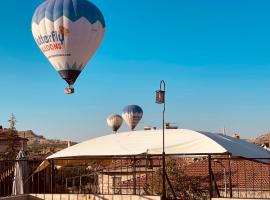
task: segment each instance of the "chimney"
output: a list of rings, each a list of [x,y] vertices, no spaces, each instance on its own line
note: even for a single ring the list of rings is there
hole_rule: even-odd
[[[223,130],[223,135],[226,135],[226,129],[224,125]]]
[[[240,139],[240,134],[234,133],[232,137],[238,139]]]
[[[178,129],[178,127],[176,126],[171,126],[171,123],[165,123],[165,128],[168,129]]]
[[[148,126],[143,128],[145,129],[143,130],[156,130],[156,127],[152,127]]]

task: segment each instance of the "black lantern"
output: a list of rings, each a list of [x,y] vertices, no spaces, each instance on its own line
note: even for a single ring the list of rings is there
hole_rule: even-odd
[[[165,82],[162,80],[160,83],[160,89],[156,91],[156,103],[159,104],[164,104],[165,102]],[[162,86],[163,84],[163,88],[162,90]]]
[[[161,104],[165,103],[165,91],[163,90],[157,90],[156,93],[156,102],[157,104]]]

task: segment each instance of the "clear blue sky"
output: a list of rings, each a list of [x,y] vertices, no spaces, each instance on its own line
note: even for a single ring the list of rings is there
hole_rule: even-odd
[[[7,120],[12,112],[18,119],[17,129],[22,130],[30,129],[49,138],[71,139],[78,141],[110,133],[110,129],[106,126],[106,117],[111,113],[121,113],[123,107],[128,104],[139,104],[144,110],[144,116],[138,130],[147,125],[160,126],[162,106],[155,104],[154,91],[159,88],[159,80],[164,79],[167,85],[167,102],[166,121],[174,122],[183,128],[217,132],[222,130],[224,124],[229,133],[238,132],[245,138],[258,135],[270,129],[270,13],[270,1],[229,0],[217,1],[169,0],[92,0],[103,12],[106,22],[106,35],[101,47],[87,66],[75,84],[76,94],[69,96],[64,94],[63,89],[66,85],[39,50],[32,37],[31,28],[31,20],[33,12],[43,0],[23,1],[1,1],[0,15],[1,19],[1,31],[0,56],[1,76],[0,121],[4,126],[8,126]],[[125,124],[120,130],[127,129]]]

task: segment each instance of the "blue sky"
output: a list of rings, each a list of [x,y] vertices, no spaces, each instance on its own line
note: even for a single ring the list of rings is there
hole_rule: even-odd
[[[69,96],[64,94],[63,90],[66,85],[39,50],[32,37],[31,28],[31,20],[33,12],[43,0],[27,1],[3,1],[0,10],[0,16],[2,20],[1,31],[0,57],[1,75],[0,121],[4,126],[8,126],[7,120],[13,112],[18,120],[17,129],[22,130],[30,129],[49,138],[69,139],[80,141],[100,135],[109,134],[110,130],[106,124],[106,117],[111,113],[121,113],[124,106],[128,104],[139,104],[144,110],[144,116],[137,130],[147,125],[160,126],[162,106],[155,104],[154,91],[159,88],[159,82],[162,78],[166,81],[167,95],[167,102],[166,121],[175,122],[180,128],[218,132],[222,131],[224,124],[229,134],[236,132],[245,138],[256,136],[270,130],[269,124],[270,116],[270,26],[269,1],[229,0],[218,1],[172,0],[168,1],[160,0],[92,0],[101,9],[106,21],[106,32],[104,41],[75,84],[76,94]],[[120,130],[127,130],[126,124]]]

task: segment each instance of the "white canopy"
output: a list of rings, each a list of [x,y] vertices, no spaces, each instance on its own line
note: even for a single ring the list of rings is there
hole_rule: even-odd
[[[120,156],[146,154],[162,154],[162,130],[146,130],[142,131],[135,131],[112,134],[88,140],[60,151],[48,157],[47,159],[58,159],[65,158],[74,159],[84,157],[111,156]],[[270,152],[260,147],[242,140],[223,135],[206,132],[188,130],[186,129],[165,129],[165,150],[166,154],[214,154],[229,153],[234,156],[238,156],[246,158],[270,158]]]

